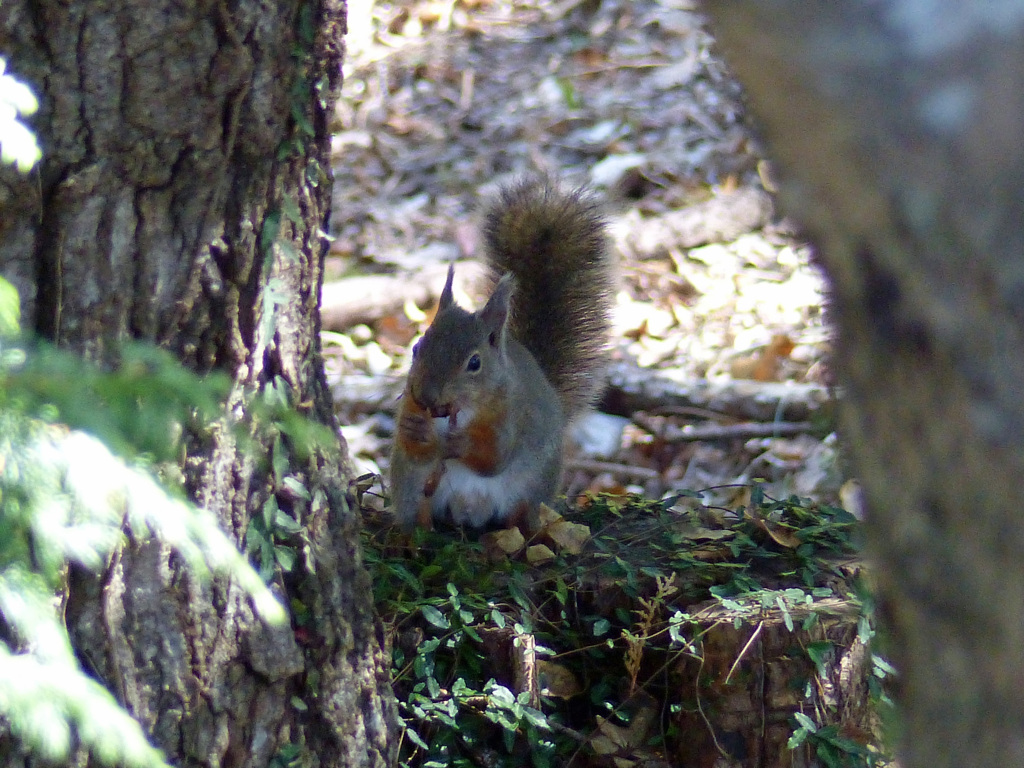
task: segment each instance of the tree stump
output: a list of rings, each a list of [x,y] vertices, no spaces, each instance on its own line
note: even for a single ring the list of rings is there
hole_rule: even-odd
[[[763,601],[744,600],[740,611],[713,600],[691,614],[698,639],[693,643],[696,654],[682,657],[670,672],[678,711],[673,715],[667,754],[672,765],[699,768],[808,768],[814,764],[818,740],[811,739],[790,750],[788,744],[799,724],[794,723],[795,712],[808,716],[820,729],[835,725],[840,736],[864,747],[872,732],[873,711],[869,705],[868,680],[871,673],[871,656],[858,631],[861,609],[850,601],[830,597],[807,604],[764,608]]]

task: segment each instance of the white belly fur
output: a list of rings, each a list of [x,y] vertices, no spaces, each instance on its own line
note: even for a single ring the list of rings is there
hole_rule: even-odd
[[[515,489],[509,487],[509,478],[504,474],[486,477],[477,474],[458,461],[447,461],[444,473],[432,499],[432,512],[435,517],[443,517],[450,511],[452,522],[458,525],[467,525],[479,528],[494,519],[505,520],[512,511],[512,506],[518,499]]]

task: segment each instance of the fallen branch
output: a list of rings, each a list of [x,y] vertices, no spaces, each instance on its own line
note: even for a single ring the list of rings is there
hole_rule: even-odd
[[[658,471],[645,467],[635,466],[617,463],[583,459],[571,459],[566,462],[566,468],[595,474],[604,473],[615,475],[632,477],[647,480],[660,480],[661,476]]]
[[[813,432],[817,426],[811,422],[747,422],[732,424],[699,424],[680,427],[668,424],[656,425],[648,418],[639,414],[633,417],[633,422],[666,443],[678,443],[704,441],[745,439],[767,437],[782,437]]]
[[[608,370],[608,388],[602,400],[602,409],[613,414],[629,416],[639,411],[658,412],[662,409],[695,408],[745,421],[764,422],[788,421],[797,422],[809,420],[830,406],[833,399],[825,386],[790,382],[761,382],[746,380],[729,380],[717,381],[687,378],[675,371],[644,369],[628,363],[615,363]]]

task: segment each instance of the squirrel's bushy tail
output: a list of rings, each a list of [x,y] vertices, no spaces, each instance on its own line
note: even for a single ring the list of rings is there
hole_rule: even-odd
[[[530,351],[558,393],[568,417],[589,406],[599,394],[608,341],[614,270],[610,262],[604,221],[597,204],[584,189],[562,192],[550,179],[524,180],[504,189],[485,215],[484,228],[488,263],[496,278],[511,272],[516,282],[511,305],[510,331]]]

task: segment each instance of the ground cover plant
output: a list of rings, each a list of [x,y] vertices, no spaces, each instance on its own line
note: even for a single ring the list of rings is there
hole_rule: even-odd
[[[859,523],[846,510],[795,498],[773,500],[753,485],[748,504],[731,510],[705,506],[697,493],[654,502],[635,497],[592,497],[569,519],[554,516],[546,531],[509,556],[490,534],[474,541],[450,532],[417,532],[411,544],[385,525],[366,533],[366,552],[393,659],[395,686],[406,727],[402,761],[407,765],[690,765],[712,753],[731,755],[738,765],[792,765],[869,766],[885,764],[879,712],[888,708],[884,682],[892,669],[872,652],[872,609],[858,555]],[[776,679],[758,693],[753,679],[769,668]],[[530,546],[545,546],[551,557],[531,565]],[[770,730],[755,756],[744,741]],[[758,700],[758,713],[734,705],[737,697]],[[567,525],[586,536],[564,536]]]

